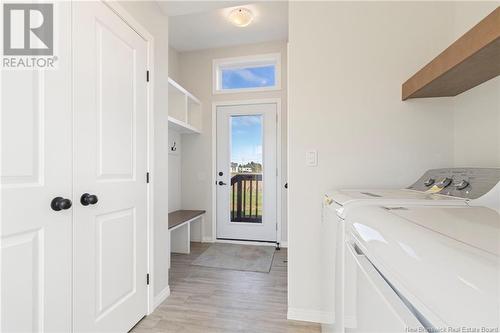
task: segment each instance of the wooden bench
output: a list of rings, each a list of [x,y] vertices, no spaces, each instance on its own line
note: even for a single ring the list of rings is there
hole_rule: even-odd
[[[190,223],[196,220],[201,219],[200,223],[203,223],[204,210],[178,210],[173,212],[169,213],[168,218],[168,227],[170,236],[171,252],[177,253],[190,254]]]

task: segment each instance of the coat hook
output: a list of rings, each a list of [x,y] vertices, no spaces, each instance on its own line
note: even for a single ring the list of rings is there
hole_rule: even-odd
[[[174,140],[173,144],[170,149],[171,149],[172,153],[173,152],[177,150],[176,146],[176,142]]]

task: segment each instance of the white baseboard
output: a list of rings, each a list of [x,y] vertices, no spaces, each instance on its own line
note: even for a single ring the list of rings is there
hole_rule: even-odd
[[[200,241],[203,243],[212,243],[216,242],[223,243],[244,244],[251,245],[264,245],[275,246],[275,244],[273,243],[259,242],[246,241],[230,240],[214,240],[212,237],[208,236],[204,236],[202,240]],[[280,247],[287,248],[288,246],[287,240],[283,242],[280,242]]]
[[[340,330],[333,324],[321,324],[321,333],[334,333],[341,332],[344,330]]]
[[[204,236],[202,239],[202,243],[212,243],[214,242],[212,238],[213,237],[208,236]]]
[[[193,236],[193,234],[191,234],[190,241],[191,242],[202,242],[202,239],[199,237]]]
[[[327,324],[330,324],[334,322],[334,316],[331,312],[316,310],[304,309],[292,308],[288,308],[287,318],[290,320],[294,320],[311,322]]]
[[[218,239],[214,242],[219,243],[224,243],[233,244],[246,245],[265,246],[271,246],[275,247],[276,245],[276,243],[261,242],[253,241],[234,240]]]
[[[347,328],[355,328],[357,327],[357,323],[356,318],[355,316],[345,316],[344,319],[344,326]]]
[[[170,289],[168,285],[167,287],[162,290],[159,294],[154,297],[154,307],[153,311],[155,309],[162,303],[167,299],[170,294]]]

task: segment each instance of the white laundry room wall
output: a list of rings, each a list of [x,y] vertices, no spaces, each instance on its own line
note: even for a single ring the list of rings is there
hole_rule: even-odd
[[[180,73],[179,52],[173,48],[169,46],[169,58],[168,62],[169,66],[168,73],[170,78],[177,82],[181,82],[179,81],[181,80]]]
[[[168,126],[168,94],[164,92],[168,91],[168,58],[169,54],[168,41],[168,17],[163,14],[156,1],[120,1],[121,5],[143,26],[154,36],[154,66],[151,70],[151,78],[154,83],[154,162],[152,173],[154,203],[154,269],[153,276],[155,303],[159,302],[169,294],[168,269],[170,250],[170,244],[168,232]]]
[[[455,165],[459,167],[500,167],[500,78],[499,76],[453,98],[454,102],[454,145]],[[453,38],[458,38],[490,13],[500,4],[496,1],[486,2],[455,2],[454,11]]]
[[[324,255],[320,241],[325,230],[321,221],[322,196],[328,189],[369,187],[386,188],[402,188],[418,178],[425,169],[453,166],[453,134],[454,129],[453,102],[449,99],[417,99],[401,102],[401,84],[453,41],[448,27],[453,24],[453,3],[443,2],[293,2],[289,4],[289,151],[288,314],[289,318],[319,322],[331,320],[331,316],[324,308],[322,287],[332,281],[323,281],[322,267]],[[312,151],[318,152],[318,164],[315,168],[306,165],[306,155]]]

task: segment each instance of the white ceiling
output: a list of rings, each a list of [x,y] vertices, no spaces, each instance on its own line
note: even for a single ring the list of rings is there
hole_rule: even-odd
[[[179,52],[247,44],[279,40],[288,40],[288,1],[265,1],[249,4],[243,1],[164,1],[159,3],[163,11],[169,15],[169,44]],[[248,26],[243,28],[232,25],[227,19],[228,12],[235,7],[244,7],[250,9],[255,15],[253,22]]]
[[[191,14],[202,12],[205,12],[217,9],[229,7],[242,5],[251,3],[251,1],[240,1],[236,0],[218,1],[172,1],[173,0],[167,1],[158,0],[159,5],[162,10],[166,15],[171,16],[175,16]]]

